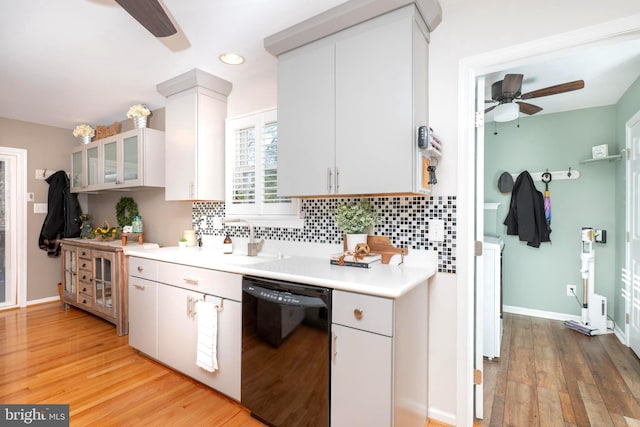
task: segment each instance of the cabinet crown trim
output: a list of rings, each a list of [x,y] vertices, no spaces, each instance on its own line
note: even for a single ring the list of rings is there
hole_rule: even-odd
[[[415,4],[423,19],[429,31],[433,32],[442,20],[442,10],[438,0],[351,0],[337,6],[274,34],[264,39],[264,46],[267,51],[276,56],[348,28],[368,20],[408,5]]]
[[[216,76],[196,68],[163,82],[156,85],[156,90],[163,96],[168,97],[195,87],[202,87],[224,95],[225,97],[230,94],[232,87],[232,83]]]

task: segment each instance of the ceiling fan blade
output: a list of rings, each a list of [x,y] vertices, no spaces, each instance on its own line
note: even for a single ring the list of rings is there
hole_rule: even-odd
[[[157,0],[114,0],[150,32],[156,37],[166,37],[177,33],[176,29],[162,7]]]
[[[538,106],[529,103],[521,102],[517,102],[518,105],[519,103],[520,111],[520,112],[528,115],[532,115],[540,111],[542,111],[542,108]]]
[[[493,106],[486,109],[485,110],[484,112],[487,113],[491,111],[495,108],[496,108],[497,104],[496,106]]]
[[[578,90],[584,88],[584,80],[578,80],[536,90],[524,94],[519,98],[524,99],[528,99],[546,96],[558,94],[571,91]]]
[[[513,97],[520,93],[522,85],[523,75],[521,74],[506,74],[503,81],[502,86],[502,93],[505,95],[513,95]]]

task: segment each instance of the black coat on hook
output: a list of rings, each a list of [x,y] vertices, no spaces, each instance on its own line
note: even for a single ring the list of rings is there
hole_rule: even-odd
[[[48,203],[47,212],[40,234],[38,243],[40,248],[47,251],[48,255],[54,257],[59,256],[60,252],[60,239],[64,237],[71,238],[80,236],[80,222],[81,209],[78,201],[77,194],[70,192],[70,183],[65,171],[57,171],[45,180],[49,183]]]
[[[544,206],[544,198],[541,192],[537,190],[529,172],[524,171],[517,178],[512,191],[511,201],[509,211],[504,223],[507,227],[507,235],[519,235],[520,241],[526,241],[528,246],[539,248],[541,242],[550,242],[550,231],[545,217]]]

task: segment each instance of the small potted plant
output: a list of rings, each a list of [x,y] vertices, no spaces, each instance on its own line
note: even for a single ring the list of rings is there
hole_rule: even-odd
[[[185,237],[181,237],[178,242],[179,249],[180,248],[186,248],[187,246],[187,239]]]
[[[378,217],[374,211],[373,207],[367,199],[363,198],[359,202],[339,205],[337,209],[336,218],[336,225],[346,234],[347,246],[348,251],[353,251],[358,243],[367,243],[367,236],[370,232],[373,226],[378,223]]]
[[[134,126],[137,128],[145,128],[147,124],[147,118],[151,113],[149,109],[145,105],[141,104],[136,104],[131,106],[127,113],[127,117],[133,120]]]

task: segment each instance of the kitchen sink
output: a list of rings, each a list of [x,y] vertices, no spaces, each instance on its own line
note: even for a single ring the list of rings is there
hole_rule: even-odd
[[[276,255],[266,255],[248,256],[245,254],[229,254],[225,255],[221,255],[216,257],[212,261],[230,264],[239,265],[245,265],[261,263],[275,261],[279,259]]]

